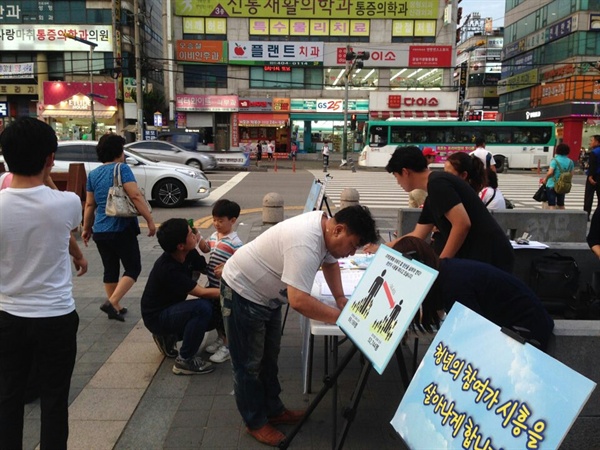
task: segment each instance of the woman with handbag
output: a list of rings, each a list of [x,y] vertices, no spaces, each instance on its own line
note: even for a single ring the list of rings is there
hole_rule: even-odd
[[[136,281],[141,271],[141,259],[137,236],[140,231],[137,217],[119,217],[107,215],[107,200],[110,200],[109,209],[120,211],[121,204],[113,203],[115,178],[119,177],[122,182],[122,189],[133,204],[139,215],[143,216],[147,223],[149,236],[154,236],[156,228],[149,208],[129,166],[123,162],[125,158],[123,148],[125,140],[116,134],[106,134],[100,138],[97,147],[98,160],[104,164],[89,173],[87,180],[87,190],[82,237],[86,246],[92,236],[103,262],[104,270],[103,280],[107,299],[100,308],[111,319],[123,321],[127,309],[120,306],[120,301]],[[124,268],[123,276],[119,279],[121,263]]]

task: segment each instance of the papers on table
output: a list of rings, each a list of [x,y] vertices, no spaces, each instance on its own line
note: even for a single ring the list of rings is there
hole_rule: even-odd
[[[529,244],[518,244],[516,241],[512,240],[510,242],[514,250],[515,249],[543,249],[541,250],[548,248],[548,245],[545,244],[538,241],[529,241]]]
[[[357,254],[352,257],[339,259],[338,262],[341,269],[366,269],[374,258],[374,254]]]
[[[360,280],[366,271],[363,270],[342,270],[341,273],[343,290],[346,297],[350,297],[354,291]],[[321,295],[326,296],[332,296],[332,292],[327,284],[324,279],[322,272],[320,272],[320,275],[323,279],[321,283],[320,290]]]

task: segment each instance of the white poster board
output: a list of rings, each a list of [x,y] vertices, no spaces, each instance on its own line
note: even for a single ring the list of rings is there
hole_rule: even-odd
[[[430,448],[557,449],[594,389],[596,384],[529,344],[522,344],[501,331],[499,327],[456,301],[438,332],[403,398],[391,423],[411,449]]]
[[[384,370],[399,344],[401,339],[437,276],[437,271],[414,260],[409,259],[389,247],[381,245],[336,323],[370,361],[380,375]]]

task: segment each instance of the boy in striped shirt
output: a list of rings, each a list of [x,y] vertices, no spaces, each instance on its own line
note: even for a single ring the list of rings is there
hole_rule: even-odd
[[[210,252],[209,260],[207,268],[208,287],[219,287],[222,270],[225,263],[243,244],[239,237],[233,228],[240,214],[240,206],[235,202],[225,199],[220,199],[214,205],[212,211],[213,225],[216,230],[208,240],[200,239],[199,248],[204,253]],[[214,303],[213,315],[217,332],[219,337],[213,344],[207,346],[206,351],[213,354],[210,358],[211,362],[221,363],[230,359],[229,352],[227,347],[220,302],[218,298]]]

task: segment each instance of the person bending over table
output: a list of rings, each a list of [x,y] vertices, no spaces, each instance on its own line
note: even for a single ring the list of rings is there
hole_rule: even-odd
[[[286,436],[272,425],[297,423],[304,415],[304,411],[292,411],[285,408],[279,396],[281,389],[278,379],[278,360],[281,338],[281,306],[286,303],[306,317],[329,323],[335,323],[347,301],[343,289],[337,258],[351,256],[361,247],[378,239],[375,222],[367,208],[357,205],[339,210],[334,217],[328,217],[321,210],[305,213],[279,223],[236,251],[224,266],[221,282],[221,298],[222,310],[233,368],[235,397],[238,409],[247,427],[248,433],[260,442],[276,447]],[[338,308],[328,306],[310,295],[315,275],[321,266]]]
[[[397,241],[392,248],[406,255],[410,255],[424,264],[437,270],[439,274],[422,305],[422,313],[418,324],[428,331],[440,325],[440,310],[448,312],[457,301],[499,326],[508,328],[519,333],[526,339],[541,349],[546,351],[554,326],[554,322],[534,292],[518,278],[491,265],[472,260],[453,258],[439,259],[433,250],[424,240],[409,235]]]
[[[397,147],[385,169],[394,175],[399,185],[407,192],[417,188],[426,189],[428,194],[416,227],[409,235],[424,239],[429,236],[434,227],[438,228],[445,242],[439,258],[451,258],[456,257],[476,260],[491,264],[511,274],[514,263],[514,253],[508,237],[489,212],[470,185],[455,175],[445,172],[432,172],[427,166],[427,161],[418,147],[414,146]],[[392,247],[399,239],[386,244]],[[372,253],[376,248],[370,247],[365,249]]]

